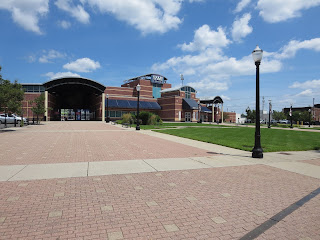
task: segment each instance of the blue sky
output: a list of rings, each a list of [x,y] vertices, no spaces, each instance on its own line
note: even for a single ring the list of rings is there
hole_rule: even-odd
[[[0,23],[1,29],[0,62],[3,78],[17,80],[22,83],[42,83],[56,77],[67,76],[79,76],[95,80],[107,86],[120,86],[124,80],[149,73],[158,73],[166,76],[173,87],[181,85],[180,73],[184,74],[184,84],[193,86],[198,92],[200,98],[222,96],[225,110],[241,113],[248,107],[255,109],[255,66],[250,54],[257,44],[265,51],[260,68],[261,100],[261,110],[263,106],[261,96],[265,96],[264,109],[268,106],[268,100],[272,99],[273,109],[279,110],[290,105],[297,106],[310,106],[314,97],[316,103],[320,103],[320,35],[318,23],[320,22],[320,0],[141,0],[9,0],[0,2]]]

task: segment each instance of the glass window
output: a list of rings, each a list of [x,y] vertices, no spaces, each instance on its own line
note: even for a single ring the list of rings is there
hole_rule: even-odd
[[[116,117],[121,117],[121,111],[116,111]]]
[[[116,113],[115,115],[115,111],[110,111],[110,117],[115,117]]]

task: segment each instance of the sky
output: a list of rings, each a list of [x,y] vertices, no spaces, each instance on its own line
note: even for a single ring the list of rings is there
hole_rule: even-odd
[[[256,69],[251,54],[257,44],[264,51],[260,67],[260,109],[267,110],[269,99],[272,103],[272,109],[278,111],[291,104],[295,107],[312,106],[314,97],[316,105],[320,103],[320,33],[319,29],[320,15],[320,0],[154,0],[0,0],[0,59],[1,73],[4,79],[17,80],[21,83],[43,83],[51,79],[67,76],[79,76],[97,81],[107,86],[120,86],[125,80],[150,73],[156,73],[165,76],[174,88],[181,85],[180,74],[184,74],[184,84],[194,87],[197,91],[197,97],[204,98],[223,97],[225,110],[244,114],[246,107],[255,108],[255,79]]]

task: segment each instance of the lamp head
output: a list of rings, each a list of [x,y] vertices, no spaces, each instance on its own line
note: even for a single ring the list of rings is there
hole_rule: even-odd
[[[136,87],[136,89],[139,93],[140,92],[141,88],[140,84],[139,83]]]
[[[262,59],[263,54],[263,50],[260,49],[258,45],[257,45],[255,49],[253,50],[252,55],[254,62],[258,62],[260,63]]]
[[[108,99],[109,98],[109,94],[106,94],[106,98]]]

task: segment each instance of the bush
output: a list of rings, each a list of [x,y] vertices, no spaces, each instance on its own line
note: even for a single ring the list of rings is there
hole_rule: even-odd
[[[161,118],[157,115],[153,113],[144,111],[143,111],[139,113],[140,124],[141,123],[143,125],[151,125],[162,124],[162,122]],[[133,121],[136,122],[135,116],[134,115]]]
[[[148,125],[149,121],[150,118],[152,113],[143,111],[141,113],[140,111],[139,118],[141,120],[141,124],[144,125]]]
[[[122,119],[122,123],[132,124],[133,121],[132,116],[130,113],[126,113],[128,114],[123,114]]]

